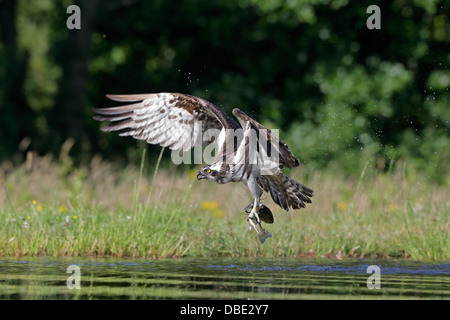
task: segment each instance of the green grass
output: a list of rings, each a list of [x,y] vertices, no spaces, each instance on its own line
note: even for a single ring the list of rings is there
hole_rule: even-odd
[[[448,200],[449,189],[445,186],[438,186],[416,172],[408,172],[407,165],[397,172],[379,173],[366,166],[364,172],[353,178],[343,176],[331,169],[321,172],[292,171],[291,175],[315,190],[314,202],[303,210],[287,213],[276,207],[267,195],[263,200],[274,212],[275,224],[263,226],[274,235],[263,245],[259,244],[256,233],[249,229],[242,209],[252,200],[250,194],[243,184],[218,185],[204,181],[197,182],[194,175],[199,168],[184,172],[173,172],[167,168],[159,170],[157,166],[146,168],[144,158],[140,168],[131,167],[120,168],[95,157],[88,166],[74,167],[65,159],[53,160],[48,157],[34,158],[21,166],[13,167],[7,163],[0,165],[0,181],[3,186],[0,199],[0,256],[105,256],[162,258],[167,257],[244,256],[275,257],[320,257],[336,259],[371,257],[390,257],[429,261],[441,261],[450,259],[450,204]]]

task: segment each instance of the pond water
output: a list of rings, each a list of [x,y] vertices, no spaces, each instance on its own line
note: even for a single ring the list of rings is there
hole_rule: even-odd
[[[284,299],[406,299],[413,298],[450,299],[450,263],[426,263],[402,261],[373,261],[365,260],[343,261],[291,259],[264,259],[192,258],[153,260],[145,260],[102,258],[0,258],[0,299]]]

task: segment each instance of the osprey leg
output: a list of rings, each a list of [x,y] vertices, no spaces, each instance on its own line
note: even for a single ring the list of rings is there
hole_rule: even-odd
[[[252,174],[247,181],[247,185],[249,189],[254,197],[254,202],[245,208],[245,210],[248,214],[249,227],[251,231],[252,227],[256,232],[258,236],[260,243],[263,244],[266,239],[272,236],[269,232],[265,231],[261,226],[260,220],[258,212],[258,208],[261,208],[262,204],[260,202],[260,198],[263,192],[263,190],[259,187],[254,178]],[[248,213],[247,209],[251,208],[251,211]]]
[[[259,187],[254,178],[252,174],[247,181],[247,185],[253,196],[254,197],[253,206],[248,216],[251,220],[251,218],[256,218],[257,223],[260,223],[260,221],[258,213],[256,209],[261,204],[260,202],[260,198],[263,192],[263,190]]]

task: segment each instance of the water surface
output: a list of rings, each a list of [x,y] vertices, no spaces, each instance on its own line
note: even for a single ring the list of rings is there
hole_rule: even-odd
[[[0,258],[0,299],[284,299],[406,299],[413,298],[450,299],[450,263],[424,263],[403,261],[371,261],[365,260],[345,261],[290,259],[248,259],[212,258],[149,260],[90,258]],[[372,287],[376,284],[373,273],[368,273],[368,268],[371,264],[379,267],[380,289],[368,289],[367,279],[372,276],[370,283]],[[76,265],[80,272],[77,283],[77,273],[67,273],[69,265]],[[70,289],[78,284],[80,289]]]

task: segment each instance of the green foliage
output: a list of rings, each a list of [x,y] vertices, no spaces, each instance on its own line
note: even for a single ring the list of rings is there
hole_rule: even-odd
[[[450,153],[449,114],[449,91],[450,81],[448,47],[450,35],[447,1],[339,1],[324,0],[278,1],[273,0],[185,1],[74,1],[81,9],[84,24],[81,30],[67,30],[65,23],[68,16],[65,10],[73,1],[42,0],[33,2],[15,0],[16,35],[8,28],[7,19],[1,25],[0,62],[10,68],[0,68],[0,103],[4,108],[0,124],[6,131],[0,134],[0,157],[8,160],[29,150],[58,154],[63,142],[72,137],[76,142],[70,154],[79,161],[86,161],[95,153],[101,153],[106,157],[139,163],[140,154],[135,141],[99,132],[99,124],[92,120],[92,108],[112,105],[103,97],[108,93],[129,93],[175,91],[198,95],[215,103],[229,112],[235,107],[245,109],[253,116],[274,128],[282,128],[281,132],[295,154],[313,168],[322,168],[334,163],[350,173],[358,174],[367,161],[380,170],[394,169],[397,160],[403,160],[416,169],[423,170],[433,179],[444,183],[449,171],[448,158]],[[373,4],[381,6],[381,30],[368,30],[366,8]],[[149,158],[156,159],[160,148],[150,147]],[[81,39],[90,39],[85,49],[74,45]],[[7,37],[17,37],[15,46]],[[6,8],[7,0],[0,4]]]

